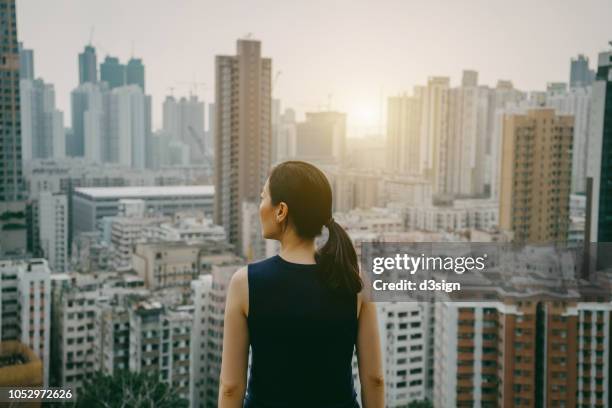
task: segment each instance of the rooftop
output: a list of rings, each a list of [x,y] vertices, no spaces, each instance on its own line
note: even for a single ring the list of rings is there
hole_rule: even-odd
[[[214,195],[214,185],[186,185],[184,186],[137,186],[115,187],[97,187],[75,188],[75,193],[93,198],[136,198],[157,197],[162,196],[166,197],[181,196],[210,196]]]

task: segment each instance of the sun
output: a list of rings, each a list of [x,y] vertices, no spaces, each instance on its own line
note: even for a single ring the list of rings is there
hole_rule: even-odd
[[[349,109],[347,113],[347,120],[351,125],[358,126],[365,126],[369,127],[376,126],[379,121],[379,113],[378,108],[375,104],[359,103]]]

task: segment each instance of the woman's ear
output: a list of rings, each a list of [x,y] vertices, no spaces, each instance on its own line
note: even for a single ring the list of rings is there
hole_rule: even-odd
[[[285,202],[280,202],[277,209],[276,210],[276,219],[277,223],[282,223],[286,218],[287,220],[288,212],[288,208]]]

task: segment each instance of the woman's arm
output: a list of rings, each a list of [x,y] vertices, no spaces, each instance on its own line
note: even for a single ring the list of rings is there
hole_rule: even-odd
[[[248,309],[248,279],[247,268],[245,267],[237,271],[231,278],[228,290],[225,310],[222,361],[219,390],[218,408],[242,408],[246,387],[249,345],[247,321]]]
[[[375,303],[366,300],[362,298],[358,321],[357,352],[361,390],[362,408],[384,408],[385,387],[382,365],[376,306]]]

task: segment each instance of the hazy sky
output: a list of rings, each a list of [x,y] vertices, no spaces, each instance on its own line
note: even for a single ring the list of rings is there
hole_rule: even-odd
[[[378,122],[381,95],[388,96],[424,83],[429,75],[451,76],[452,85],[459,82],[462,69],[478,70],[480,83],[492,85],[500,78],[512,80],[517,88],[527,90],[544,89],[547,81],[568,81],[570,57],[585,53],[595,65],[598,52],[607,48],[612,36],[612,0],[449,0],[445,1],[403,0],[386,1],[332,0],[249,0],[204,1],[200,0],[17,0],[18,34],[25,47],[35,49],[35,75],[55,85],[58,105],[64,111],[67,125],[69,120],[70,92],[78,83],[77,55],[89,41],[91,26],[95,27],[92,40],[101,63],[107,53],[117,56],[124,62],[132,55],[142,58],[146,68],[146,91],[153,95],[155,129],[161,125],[161,103],[172,86],[176,96],[188,94],[190,87],[186,82],[205,82],[208,88],[198,90],[208,103],[213,100],[214,56],[218,54],[235,54],[235,40],[249,33],[262,42],[264,55],[273,58],[273,71],[281,71],[273,95],[281,99],[283,107],[294,107],[299,113],[327,106],[330,94],[332,108],[348,112],[349,123],[373,126]]]

